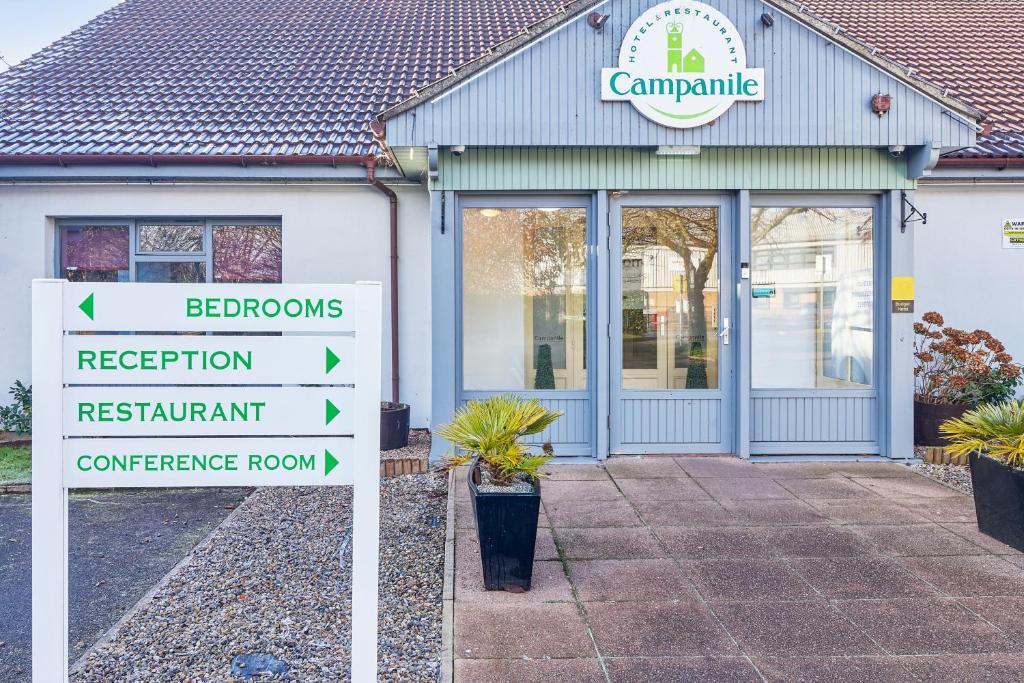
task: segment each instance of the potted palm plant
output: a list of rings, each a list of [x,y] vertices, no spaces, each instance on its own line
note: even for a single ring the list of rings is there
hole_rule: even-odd
[[[1012,398],[1021,380],[1021,368],[1006,351],[1005,346],[987,331],[978,329],[971,332],[947,326],[940,313],[932,311],[924,314],[921,321],[914,324],[915,337],[914,350],[915,365],[914,428],[915,444],[925,446],[943,446],[945,442],[938,428],[947,420],[958,418],[968,409],[984,404],[1004,402]]]
[[[968,454],[979,530],[988,535],[1018,550],[1024,551],[1024,405],[1015,400],[1002,403],[982,405],[942,424],[941,432],[949,443],[948,449],[955,455]]]
[[[454,450],[446,462],[449,467],[470,463],[468,482],[480,546],[484,583],[486,590],[527,591],[531,584],[541,493],[539,469],[554,456],[548,443],[538,452],[523,442],[524,437],[538,434],[555,422],[563,413],[549,410],[536,399],[524,399],[509,395],[498,395],[482,400],[472,400],[456,412],[451,422],[439,428],[436,433],[453,444]]]

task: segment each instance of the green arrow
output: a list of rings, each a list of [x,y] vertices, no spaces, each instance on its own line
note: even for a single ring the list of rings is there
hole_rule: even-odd
[[[80,310],[91,320],[94,320],[94,294],[90,293],[79,305]]]
[[[324,469],[324,474],[325,476],[329,475],[332,470],[337,466],[339,462],[330,452],[325,449],[324,456],[324,460],[325,464]]]
[[[340,410],[328,399],[325,399],[325,410],[326,408],[325,417],[325,424],[330,424],[332,420],[340,414]]]
[[[325,373],[329,373],[337,366],[340,361],[340,359],[329,347],[325,347],[326,361],[326,368]]]

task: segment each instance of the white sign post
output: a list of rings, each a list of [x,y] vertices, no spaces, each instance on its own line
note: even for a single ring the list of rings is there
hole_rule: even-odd
[[[381,315],[381,284],[316,285],[70,283],[61,279],[33,281],[32,665],[34,682],[67,681],[68,595],[68,488],[125,487],[353,485],[352,680],[356,683],[376,682],[379,522],[379,430]],[[284,336],[248,336],[251,332],[277,333]],[[215,335],[162,334],[219,332]]]

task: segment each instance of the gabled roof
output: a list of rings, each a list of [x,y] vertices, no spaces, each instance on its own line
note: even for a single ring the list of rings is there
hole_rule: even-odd
[[[380,152],[369,126],[377,114],[433,87],[447,87],[454,69],[461,75],[499,58],[549,26],[584,11],[594,0],[128,0],[0,76],[0,155],[96,155],[277,156],[296,159],[306,156],[363,156]],[[1020,0],[802,0],[764,0],[831,31],[840,26],[835,40],[859,46],[925,89],[962,99],[985,110],[1001,141],[1003,131],[1024,132],[1024,52],[1017,47],[1024,6]]]
[[[369,122],[380,111],[514,35],[559,10],[560,0],[127,0],[0,76],[0,155],[151,155],[360,156],[379,153]]]

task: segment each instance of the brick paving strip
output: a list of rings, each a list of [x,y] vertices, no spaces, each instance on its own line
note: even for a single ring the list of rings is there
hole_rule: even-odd
[[[1024,555],[977,532],[973,500],[904,466],[885,463],[751,463],[728,457],[680,458],[612,458],[605,465],[552,465],[542,487],[542,508],[532,591],[521,595],[483,591],[477,538],[463,470],[455,482],[454,680],[528,683],[555,680],[579,682],[702,681],[1024,681]]]

